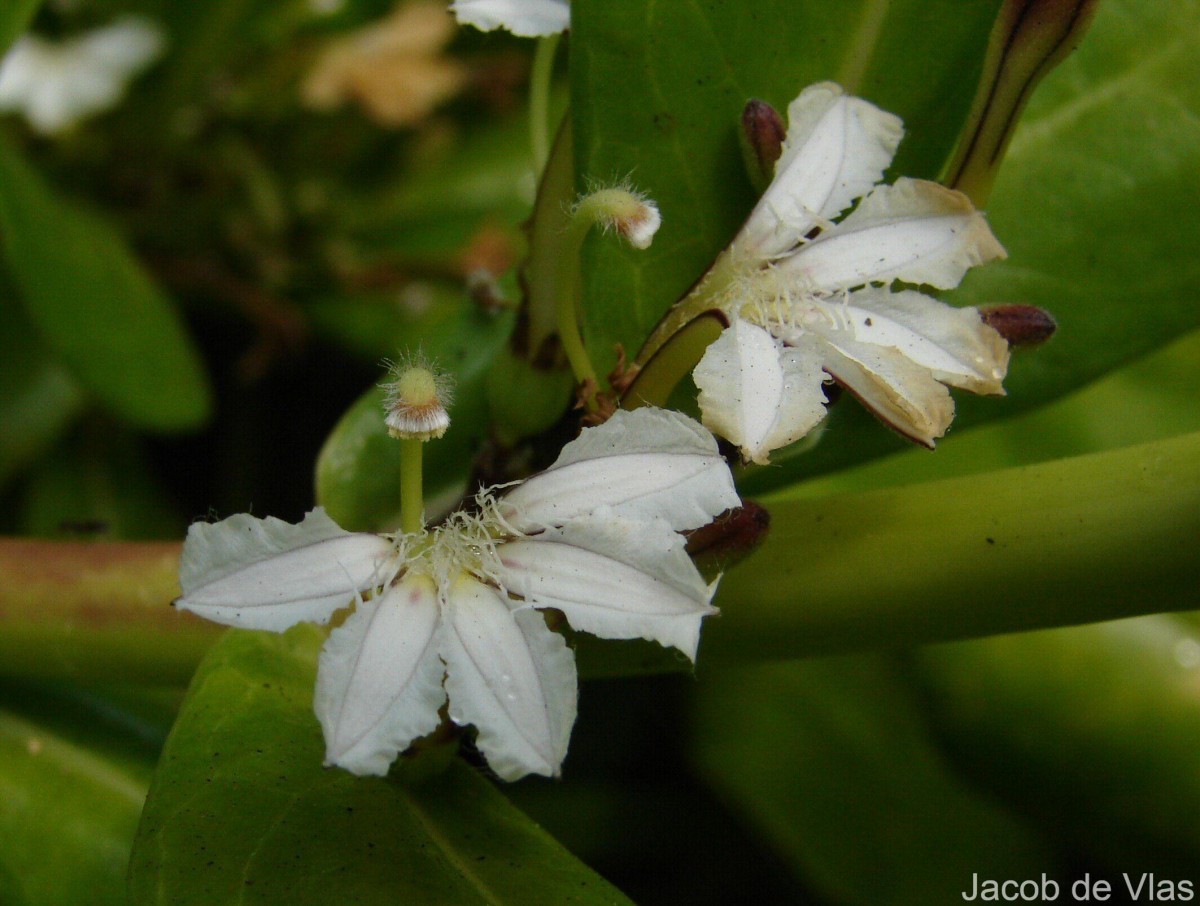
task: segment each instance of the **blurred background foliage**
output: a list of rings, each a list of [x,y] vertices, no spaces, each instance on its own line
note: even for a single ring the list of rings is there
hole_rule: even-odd
[[[535,189],[525,109],[531,42],[454,27],[441,2],[375,0],[60,0],[6,5],[0,35],[70,36],[132,12],[162,24],[167,50],[115,108],[50,137],[11,113],[0,120],[0,532],[31,538],[97,541],[178,539],[192,520],[244,511],[296,520],[319,499],[347,526],[387,528],[398,510],[395,452],[381,441],[375,389],[381,359],[419,345],[459,376],[454,430],[430,458],[431,500],[452,504],[488,441],[494,363],[512,331],[520,289],[510,270],[523,256]],[[1200,635],[1190,613],[891,651],[750,666],[700,665],[699,672],[587,682],[564,779],[490,788],[474,777],[413,799],[394,783],[367,826],[402,855],[424,847],[411,815],[427,814],[446,859],[492,860],[496,902],[561,902],[582,884],[581,901],[613,902],[617,887],[636,902],[726,903],[746,894],[789,902],[887,904],[953,902],[972,879],[1140,875],[1200,879]],[[1108,0],[1080,52],[1047,79],[993,193],[992,218],[1013,259],[977,277],[955,301],[1035,301],[1059,315],[1064,334],[1045,350],[1017,353],[1011,401],[977,401],[935,455],[903,449],[844,402],[815,454],[743,480],[769,503],[909,485],[1150,442],[1200,431],[1196,180],[1200,9],[1190,0],[1159,9]],[[135,902],[320,902],[330,878],[353,873],[360,902],[473,902],[480,894],[439,861],[377,871],[361,825],[338,825],[332,814],[377,806],[374,790],[320,771],[305,692],[314,639],[292,634],[277,645],[227,637],[202,670],[169,742],[184,690],[87,684],[0,674],[0,904],[121,903],[142,803],[156,778],[130,875]],[[903,172],[936,177],[967,118],[998,2],[891,5],[762,2],[752,17],[690,3],[650,16],[651,3],[575,2],[570,66],[560,60],[554,107],[573,106],[575,176],[632,177],[662,204],[667,224],[647,254],[591,241],[584,280],[594,351],[602,362],[616,339],[631,347],[728,238],[754,195],[736,169],[735,114],[750,93],[783,106],[805,82],[838,76],[907,119]],[[298,802],[300,833],[270,842],[280,797]],[[1147,612],[1199,606],[1195,591],[1141,606]],[[563,385],[550,382],[538,406],[564,406]],[[239,700],[243,721],[217,731],[230,700]],[[470,834],[517,841],[502,855]],[[1046,143],[1046,122],[1081,124]],[[284,864],[301,840],[305,866]],[[863,27],[884,37],[865,51]]]

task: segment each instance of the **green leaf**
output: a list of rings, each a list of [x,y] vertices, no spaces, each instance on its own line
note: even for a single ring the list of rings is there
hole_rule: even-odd
[[[170,302],[144,272],[120,236],[99,217],[59,197],[8,143],[0,141],[0,223],[4,256],[31,319],[43,338],[92,392],[118,415],[140,427],[165,431],[192,429],[206,420],[210,406],[209,392],[200,360]]]
[[[152,784],[130,866],[130,896],[135,906],[158,904],[213,906],[248,901],[265,904],[392,903],[625,903],[627,899],[564,850],[506,800],[489,782],[456,758],[444,773],[416,778],[420,757],[389,778],[362,778],[322,766],[323,742],[311,705],[314,660],[323,635],[309,626],[282,635],[231,631],[214,648],[197,673]]]
[[[0,56],[4,55],[10,46],[24,31],[41,5],[42,0],[9,0],[0,9]]]
[[[1032,466],[903,487],[823,498],[766,501],[773,521],[764,546],[724,576],[719,597],[723,617],[706,627],[702,657],[799,657],[816,653],[913,644],[1200,607],[1200,588],[1195,581],[1195,543],[1200,534],[1200,433],[1169,440]]]
[[[744,103],[755,96],[782,110],[808,84],[830,78],[904,118],[909,133],[895,164],[897,174],[936,177],[955,144],[974,92],[990,30],[999,4],[996,0],[896,0],[887,4],[863,0],[833,4],[810,0],[768,0],[754,4],[621,2],[575,0],[572,5],[572,114],[575,125],[577,188],[585,191],[588,180],[612,181],[627,177],[659,204],[664,222],[649,251],[634,251],[611,239],[593,237],[585,267],[584,297],[589,347],[600,374],[611,366],[613,344],[620,341],[630,353],[638,349],[662,314],[699,277],[740,226],[755,199],[739,151],[737,129]]]
[[[32,461],[60,436],[82,407],[84,398],[78,386],[64,366],[49,354],[15,301],[5,297],[0,303],[0,423],[5,427],[0,433],[0,487],[16,472]]]
[[[1010,146],[987,210],[994,231],[1010,252],[1007,261],[974,270],[949,300],[958,305],[1022,302],[1045,307],[1059,320],[1058,335],[1046,346],[1013,358],[1005,400],[960,395],[956,431],[1044,404],[1200,326],[1195,288],[1200,281],[1200,186],[1194,178],[1200,163],[1200,4],[1193,0],[1150,7],[1130,0],[1102,3],[1095,22],[1079,49],[1040,85]],[[811,452],[748,476],[742,486],[751,494],[899,449],[903,445],[848,399],[831,412],[826,440]]]
[[[1200,711],[1197,707],[1197,671],[1200,667],[1200,633],[1176,616],[1156,616],[1080,628],[1026,634],[927,648],[916,657],[936,731],[968,775],[1013,803],[1041,827],[1084,848],[1117,871],[1163,871],[1170,877],[1190,876],[1200,858],[1200,779],[1194,766],[1200,744]]]
[[[894,658],[874,656],[810,661],[713,674],[699,687],[696,740],[699,762],[716,788],[760,826],[795,870],[838,903],[889,906],[954,902],[968,885],[973,872],[991,878],[1026,878],[1053,871],[1056,859],[1036,833],[968,783],[945,758],[926,727],[922,704]]]
[[[60,687],[5,684],[0,689],[0,870],[0,902],[22,902],[8,896],[3,875],[29,904],[125,904],[125,870],[159,742],[144,719],[131,717],[122,702],[91,691]]]
[[[487,437],[487,369],[503,345],[512,327],[512,316],[488,316],[460,298],[451,318],[427,320],[404,337],[404,347],[393,350],[393,354],[419,350],[455,378],[454,402],[450,408],[451,426],[445,436],[428,444],[425,459],[425,509],[432,516],[455,504],[464,492],[473,459]],[[398,525],[400,506],[400,444],[389,436],[384,425],[384,390],[373,386],[348,410],[325,442],[316,466],[317,499],[340,525],[351,530],[388,530]]]

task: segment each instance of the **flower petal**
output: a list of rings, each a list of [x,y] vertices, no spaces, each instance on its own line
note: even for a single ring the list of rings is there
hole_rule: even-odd
[[[853,329],[854,338],[862,342],[895,348],[912,361],[927,368],[938,381],[978,393],[1003,394],[1002,381],[1006,373],[1009,356],[1008,344],[998,332],[983,322],[978,309],[954,307],[914,291],[892,292],[886,289],[871,287],[850,294],[844,312]]]
[[[436,634],[440,610],[435,583],[426,575],[407,576],[379,597],[358,602],[356,611],[330,635],[321,653],[313,707],[324,731],[327,762],[360,775],[385,775],[395,757],[416,739],[433,731],[440,722],[438,711],[447,698],[442,685],[444,667],[437,653]]]
[[[195,523],[189,529],[181,561],[180,580],[184,595],[175,602],[176,606],[222,624],[280,632],[301,621],[325,623],[336,610],[348,605],[355,593],[385,583],[393,552],[392,543],[374,534],[346,532],[330,519],[322,508],[316,508],[297,526],[272,517],[263,520],[241,513],[215,524]]]
[[[809,86],[789,105],[787,137],[773,179],[736,239],[734,254],[771,259],[796,247],[813,228],[833,218],[873,187],[890,163],[903,134],[902,120],[862,99],[848,96],[836,83],[826,82]]]
[[[532,37],[545,36],[566,30],[569,26],[570,8],[568,0],[456,0],[450,6],[460,23],[470,25],[484,31],[502,28],[522,37]]]
[[[477,745],[499,777],[513,781],[529,773],[558,776],[576,714],[577,684],[573,655],[561,636],[548,629],[541,614],[529,608],[511,610],[506,596],[464,574],[450,590],[445,603],[445,630],[442,635],[441,654],[447,665],[446,687],[450,698],[450,718],[459,725],[474,724],[478,730]]]
[[[608,639],[643,638],[678,648],[694,661],[702,619],[718,611],[709,604],[716,585],[707,586],[685,551],[685,540],[663,521],[645,522],[607,517],[582,517],[563,529],[549,531],[535,538],[510,542],[499,546],[498,577],[510,592],[522,596],[532,607],[552,607],[561,610],[574,628]]]
[[[665,518],[675,530],[688,530],[707,523],[717,514],[740,504],[730,471],[719,454],[714,437],[697,422],[678,413],[647,407],[631,411],[619,411],[602,425],[585,429],[578,438],[567,445],[551,467],[510,490],[500,499],[503,516],[518,530],[527,532],[562,524],[599,508],[610,507],[618,515],[644,519]]]
[[[896,349],[858,342],[846,336],[838,338],[836,344],[814,336],[805,336],[801,345],[819,347],[825,369],[879,418],[897,431],[915,441],[932,448],[936,439],[944,434],[953,419],[955,405],[946,387],[933,378],[928,369],[912,361]]]
[[[763,464],[769,462],[769,452],[793,442],[808,433],[825,415],[825,397],[821,388],[825,377],[820,359],[784,347],[767,330],[737,318],[706,351],[692,375],[700,392],[698,399],[705,425],[739,447],[744,459]]]
[[[984,217],[963,194],[928,181],[902,178],[893,185],[877,187],[847,218],[809,243],[779,265],[786,273],[802,273],[806,284],[816,289],[833,292],[869,283],[899,280],[949,289],[958,285],[968,268],[1005,256],[1005,252],[992,233]]]

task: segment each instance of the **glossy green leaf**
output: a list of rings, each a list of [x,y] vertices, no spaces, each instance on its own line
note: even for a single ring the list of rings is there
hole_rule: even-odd
[[[42,0],[9,0],[0,10],[0,57],[4,54],[12,43],[23,32],[42,3]]]
[[[1200,744],[1200,633],[1175,616],[1155,616],[1087,627],[1002,637],[925,649],[916,657],[937,731],[960,765],[976,780],[1014,803],[1040,826],[1079,845],[1120,872],[1160,871],[1163,877],[1191,877],[1200,859],[1200,779],[1194,766]]]
[[[949,764],[926,728],[921,701],[894,658],[875,656],[799,662],[709,675],[699,689],[695,740],[699,761],[716,789],[761,827],[794,869],[839,904],[870,906],[914,906],[955,902],[975,871],[983,877],[1022,879],[1053,871],[1056,860],[1038,834],[970,784]]]
[[[82,407],[84,399],[82,392],[65,367],[51,355],[34,331],[15,299],[5,298],[0,301],[0,423],[5,427],[0,433],[0,485],[4,484],[15,472],[32,461],[60,435]]]
[[[486,439],[487,400],[486,373],[493,358],[502,349],[512,325],[512,316],[489,316],[460,299],[452,317],[409,333],[405,347],[393,350],[393,356],[418,349],[455,378],[454,402],[449,410],[452,425],[444,437],[425,445],[425,509],[431,517],[456,503],[466,487],[473,459]],[[400,508],[400,444],[388,435],[384,425],[383,390],[373,386],[348,410],[326,441],[318,460],[316,479],[318,500],[338,523],[351,530],[385,530],[397,527]]]
[[[626,903],[625,897],[575,859],[509,803],[493,785],[456,758],[444,773],[415,777],[421,758],[394,772],[390,779],[364,778],[322,767],[323,741],[311,707],[313,668],[322,633],[304,626],[284,636],[244,632],[227,633],[199,669],[154,778],[130,866],[131,903],[212,906],[247,902],[294,905],[340,903],[500,904]]]
[[[6,683],[0,687],[0,903],[26,902],[48,906],[82,904],[124,904],[126,867],[140,813],[166,722],[127,710],[127,700],[77,688]],[[11,898],[2,876],[16,892]]]
[[[962,287],[948,297],[956,304],[1029,303],[1047,308],[1059,322],[1058,335],[1044,347],[1014,356],[1004,400],[960,395],[956,430],[1040,406],[1200,325],[1195,288],[1200,278],[1200,185],[1194,177],[1200,165],[1200,5],[1193,0],[1149,7],[1134,0],[1104,2],[1080,48],[1040,85],[1010,146],[989,202],[989,220],[1009,254],[1009,260],[972,271]],[[849,399],[833,411],[824,443],[782,467],[758,471],[742,484],[753,493],[899,449],[902,445]]]
[[[31,319],[43,338],[87,388],[118,415],[140,427],[168,431],[196,428],[208,416],[209,391],[199,358],[170,302],[142,269],[120,236],[98,216],[58,196],[11,145],[0,141],[0,225],[4,258]]]
[[[755,200],[738,145],[739,116],[747,99],[760,97],[782,110],[808,84],[830,78],[904,118],[909,133],[896,162],[896,173],[935,177],[952,150],[973,95],[998,0],[901,0],[885,4],[861,0],[832,4],[811,0],[770,0],[753,4],[621,2],[577,0],[572,5],[572,114],[575,125],[577,188],[584,191],[589,180],[612,181],[626,177],[659,204],[664,222],[651,248],[641,253],[605,238],[594,239],[585,268],[585,303],[589,346],[601,374],[611,365],[613,344],[620,341],[630,353],[638,349],[662,314],[698,278],[739,227]]]

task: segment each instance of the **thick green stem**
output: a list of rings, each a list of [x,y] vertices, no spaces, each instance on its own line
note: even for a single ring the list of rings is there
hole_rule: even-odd
[[[178,595],[179,543],[85,543],[0,539],[0,672],[9,675],[56,677],[170,685],[186,683],[199,659],[224,628],[173,608],[170,603]]]
[[[725,574],[717,601],[723,613],[705,626],[700,663],[745,662],[900,646],[1200,608],[1196,553],[1200,530],[1200,433],[1165,441],[1028,467],[924,484],[810,500],[777,500],[768,504],[774,521],[764,547]],[[169,607],[177,593],[178,544],[88,544],[0,540],[0,673],[167,684],[184,682],[221,628]],[[584,676],[690,669],[688,661],[651,643],[617,643],[581,636],[577,656]]]
[[[423,485],[423,440],[410,438],[401,438],[401,530],[406,533],[416,533],[421,531],[424,526]]]
[[[865,649],[897,647],[1200,608],[1200,576],[1196,559],[1200,534],[1200,433],[1164,441],[1036,465],[929,483],[813,499],[765,501],[773,519],[764,546],[724,575],[717,598],[721,617],[705,621],[699,665],[803,657]],[[679,669],[678,659],[651,646],[585,641],[576,651],[582,672],[595,676]]]
[[[533,61],[530,88],[530,133],[535,173],[541,174],[549,157],[550,137],[549,109],[554,61],[561,34],[553,34],[538,41]]]

